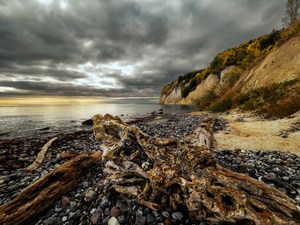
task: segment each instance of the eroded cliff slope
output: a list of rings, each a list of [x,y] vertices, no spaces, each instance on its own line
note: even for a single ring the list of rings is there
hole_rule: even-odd
[[[300,34],[295,35],[287,41],[282,40],[282,33],[278,31],[273,31],[272,33],[258,38],[242,44],[234,48],[225,50],[217,55],[208,67],[203,70],[192,72],[179,77],[178,79],[167,85],[162,90],[160,100],[160,104],[195,104],[205,106],[209,104],[204,101],[217,101],[227,95],[237,95],[261,88],[269,86],[275,83],[280,84],[284,82],[291,81],[292,85],[299,86],[300,74]],[[291,83],[284,83],[285,87]],[[235,96],[230,97],[235,99]]]

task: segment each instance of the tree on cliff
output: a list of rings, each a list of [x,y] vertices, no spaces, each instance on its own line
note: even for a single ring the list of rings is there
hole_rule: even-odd
[[[294,26],[298,26],[300,22],[300,0],[287,0],[286,6],[285,17],[282,19],[284,26],[289,27]]]

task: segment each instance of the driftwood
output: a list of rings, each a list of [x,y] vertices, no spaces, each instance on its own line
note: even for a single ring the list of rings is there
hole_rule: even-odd
[[[242,174],[236,173],[221,167],[217,162],[210,148],[213,144],[212,129],[214,121],[209,119],[197,128],[195,133],[181,140],[168,138],[154,138],[144,133],[136,127],[128,125],[116,117],[109,115],[97,115],[93,117],[94,123],[93,129],[97,140],[101,142],[101,148],[103,152],[102,159],[106,160],[105,171],[108,175],[105,181],[108,190],[113,189],[118,192],[127,195],[136,196],[139,202],[155,210],[175,210],[180,207],[186,209],[191,216],[200,221],[206,221],[211,224],[233,223],[242,224],[300,224],[300,213],[294,203],[283,193],[263,183]],[[204,131],[205,126],[209,132]]]
[[[34,162],[26,168],[26,170],[31,171],[36,169],[40,166],[44,159],[46,153],[48,149],[55,140],[57,140],[57,137],[50,139],[44,146],[43,146],[41,150],[38,154]]]
[[[45,176],[41,178],[25,189],[14,199],[6,205],[5,205],[0,208],[0,224],[15,225],[27,224],[41,214],[46,209],[54,203],[54,202],[76,186],[86,172],[86,170],[101,161],[102,152],[97,152],[91,155],[84,153],[68,161],[59,167],[58,167]]]

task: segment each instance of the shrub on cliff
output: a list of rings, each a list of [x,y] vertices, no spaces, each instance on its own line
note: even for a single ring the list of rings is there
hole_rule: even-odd
[[[202,96],[198,99],[194,100],[195,105],[197,106],[199,110],[203,110],[207,108],[214,100],[218,98],[218,97],[213,90],[209,90],[211,91],[208,91]]]
[[[247,92],[239,95],[233,99],[233,104],[245,110],[256,110],[256,111],[274,116],[283,117],[294,113],[300,110],[300,79],[294,79],[292,80],[286,81],[278,83],[273,83],[267,86],[254,89]]]

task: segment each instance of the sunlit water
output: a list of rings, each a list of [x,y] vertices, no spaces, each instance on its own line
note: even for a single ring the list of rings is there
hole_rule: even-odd
[[[67,133],[85,128],[80,124],[85,120],[90,118],[96,114],[102,114],[109,113],[113,115],[121,116],[121,118],[127,119],[131,117],[145,115],[163,108],[164,113],[181,113],[191,111],[196,108],[185,106],[169,106],[157,104],[158,100],[156,99],[120,99],[112,102],[100,103],[79,104],[51,105],[10,106],[4,106],[0,107],[0,139],[3,139],[19,137],[35,137],[48,135],[57,132],[62,132]]]

